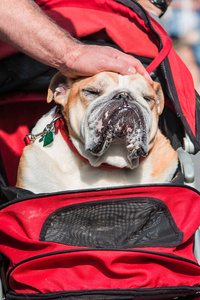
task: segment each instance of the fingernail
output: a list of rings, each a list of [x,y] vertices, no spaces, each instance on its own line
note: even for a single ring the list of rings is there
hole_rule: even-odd
[[[148,81],[150,84],[150,85],[154,85],[152,84],[154,83],[152,79],[149,75],[149,74],[148,72],[145,76]]]
[[[136,73],[136,69],[132,66],[129,66],[128,70],[128,74],[135,74]]]
[[[150,76],[150,80],[149,81],[152,86],[153,86],[154,82]]]

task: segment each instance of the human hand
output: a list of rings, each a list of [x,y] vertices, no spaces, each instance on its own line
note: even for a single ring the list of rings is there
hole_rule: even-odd
[[[86,45],[77,43],[77,46],[73,48],[73,58],[69,59],[68,57],[66,64],[61,66],[59,69],[64,75],[72,77],[83,76],[90,76],[103,71],[111,71],[119,73],[123,75],[135,74],[137,72],[144,76],[152,86],[153,82],[150,76],[140,61],[132,56],[124,53],[114,48],[106,46]]]

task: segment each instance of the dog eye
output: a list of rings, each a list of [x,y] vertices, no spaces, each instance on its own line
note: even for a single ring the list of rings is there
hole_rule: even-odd
[[[145,96],[142,97],[148,102],[150,102],[154,101],[154,98],[150,96],[145,95]]]
[[[88,89],[83,89],[82,92],[83,96],[87,97],[88,98],[94,99],[100,96],[101,95],[101,91],[100,91],[96,89],[90,88],[86,88]]]

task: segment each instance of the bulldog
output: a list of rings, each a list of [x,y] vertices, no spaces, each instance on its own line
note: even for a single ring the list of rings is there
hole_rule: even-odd
[[[90,188],[113,187],[139,184],[160,183],[170,182],[177,168],[178,160],[176,151],[172,147],[168,139],[163,135],[158,127],[158,121],[164,106],[164,97],[160,84],[155,81],[152,87],[143,76],[137,73],[133,75],[122,75],[111,72],[103,72],[94,76],[75,79],[68,78],[59,73],[55,75],[50,84],[47,99],[48,104],[54,100],[57,106],[41,118],[28,136],[29,144],[25,147],[20,160],[16,187],[27,189],[35,193],[52,192]]]

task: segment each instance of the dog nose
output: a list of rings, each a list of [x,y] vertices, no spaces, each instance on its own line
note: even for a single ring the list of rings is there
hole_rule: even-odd
[[[126,92],[121,92],[119,93],[112,98],[115,100],[121,101],[124,103],[122,104],[127,104],[128,101],[132,100],[132,98],[130,94]]]
[[[121,92],[119,93],[113,97],[118,100],[127,99],[127,98],[130,99],[131,97],[129,93],[125,92]]]

